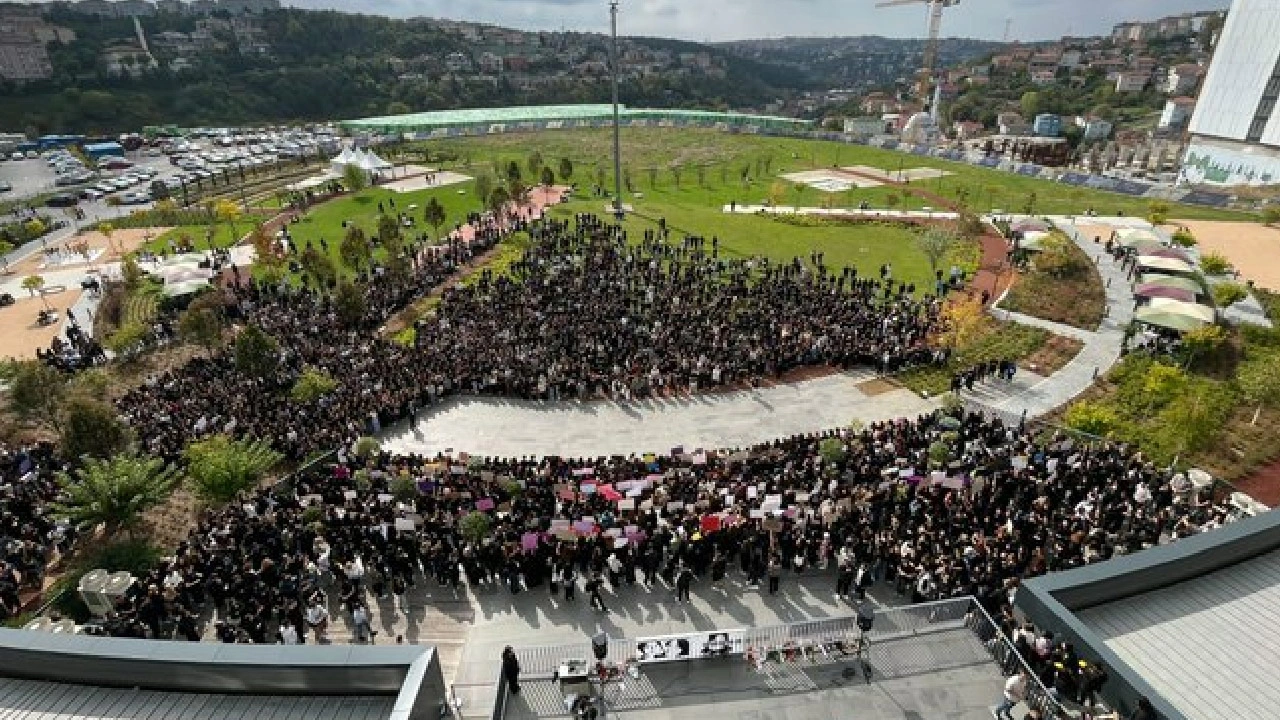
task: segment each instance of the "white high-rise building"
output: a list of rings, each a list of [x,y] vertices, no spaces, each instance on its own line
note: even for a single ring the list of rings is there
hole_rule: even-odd
[[[1280,184],[1280,111],[1276,108],[1280,97],[1280,0],[1234,0],[1226,19],[1189,125],[1192,137],[1184,162],[1183,175],[1189,182],[1225,185],[1249,185]]]

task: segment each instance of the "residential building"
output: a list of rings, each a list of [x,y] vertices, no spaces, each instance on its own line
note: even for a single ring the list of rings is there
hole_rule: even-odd
[[[997,115],[997,124],[999,128],[999,132],[1004,135],[1022,135],[1027,133],[1030,129],[1025,120],[1019,113],[1013,112],[1004,112]]]
[[[483,52],[478,59],[478,67],[482,73],[494,75],[501,73],[503,69],[503,58],[491,52]]]
[[[1055,114],[1045,113],[1036,116],[1032,126],[1033,133],[1038,136],[1045,137],[1057,137],[1061,135],[1062,127],[1062,120],[1060,116]]]
[[[1167,100],[1157,127],[1166,130],[1181,130],[1185,128],[1195,107],[1195,99],[1188,97],[1180,97]]]
[[[1144,42],[1149,36],[1149,30],[1146,24],[1138,22],[1128,22],[1114,26],[1112,34],[1112,39],[1117,42],[1122,43],[1137,43]]]
[[[1199,65],[1188,63],[1174,66],[1168,72],[1164,90],[1167,94],[1178,96],[1192,94],[1198,85],[1204,71]]]
[[[1127,71],[1118,73],[1116,80],[1115,91],[1118,94],[1124,94],[1141,92],[1146,86],[1150,78],[1149,74]]]
[[[1234,0],[1227,16],[1211,63],[1205,76],[1189,126],[1191,138],[1183,166],[1184,177],[1190,181],[1228,185],[1280,183],[1280,112],[1275,111],[1280,94],[1280,0]]]
[[[958,121],[953,124],[953,130],[958,138],[964,140],[972,139],[981,135],[985,131],[985,127],[982,123],[973,121]]]
[[[1113,129],[1113,123],[1099,118],[1077,118],[1077,125],[1083,127],[1082,139],[1085,141],[1095,141],[1104,140],[1110,137]]]
[[[1037,70],[1030,73],[1029,78],[1032,83],[1038,85],[1049,85],[1055,83],[1057,78],[1056,72],[1051,70]]]
[[[134,45],[119,45],[105,48],[100,58],[108,75],[131,75],[140,73],[157,67],[157,62],[146,50]]]
[[[466,71],[470,69],[472,64],[471,58],[465,54],[460,52],[454,52],[445,57],[445,64],[448,70],[453,73],[457,73]]]
[[[1069,69],[1074,69],[1080,66],[1083,60],[1083,54],[1081,50],[1075,49],[1064,50],[1058,61],[1058,67]]]
[[[52,65],[45,45],[29,37],[14,35],[0,35],[0,78],[8,81],[21,82],[44,79],[52,76]]]
[[[863,136],[869,136],[882,135],[886,133],[886,122],[883,118],[876,116],[867,116],[863,117],[848,117],[843,120],[843,132],[848,135]]]

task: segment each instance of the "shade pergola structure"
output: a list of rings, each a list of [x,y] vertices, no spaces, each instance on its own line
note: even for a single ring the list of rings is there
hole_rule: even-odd
[[[1011,225],[1011,230],[1015,232],[1023,232],[1038,231],[1042,232],[1050,229],[1049,224],[1045,221],[1033,218],[1025,218]]]
[[[1179,249],[1171,247],[1161,246],[1140,249],[1139,255],[1147,257],[1158,257],[1179,260],[1191,264],[1191,259],[1186,253]]]
[[[1163,241],[1161,237],[1152,230],[1139,228],[1124,228],[1116,231],[1118,243],[1124,247],[1135,247],[1140,243],[1153,243],[1157,245],[1163,245]]]
[[[321,186],[328,182],[341,179],[342,175],[331,171],[327,171],[320,175],[304,179],[286,186],[286,190],[300,192],[313,189]]]
[[[1159,298],[1172,299],[1187,302],[1194,302],[1197,296],[1196,292],[1187,289],[1151,284],[1153,285],[1142,285],[1138,286],[1134,293],[1138,298],[1155,299]]]
[[[1038,252],[1043,250],[1044,243],[1051,234],[1046,231],[1031,230],[1023,233],[1021,238],[1018,242],[1018,248],[1022,250],[1033,251]]]
[[[1215,321],[1216,315],[1214,309],[1204,305],[1167,298],[1154,298],[1146,305],[1137,309],[1133,315],[1137,321],[1183,332],[1211,324]]]
[[[1148,286],[1157,286],[1181,289],[1189,291],[1199,295],[1204,291],[1197,279],[1181,276],[1153,273],[1141,275],[1139,279],[1139,287]]]
[[[1139,255],[1137,259],[1137,264],[1142,268],[1158,270],[1164,272],[1191,275],[1196,272],[1195,268],[1188,262],[1179,259],[1149,255]]]

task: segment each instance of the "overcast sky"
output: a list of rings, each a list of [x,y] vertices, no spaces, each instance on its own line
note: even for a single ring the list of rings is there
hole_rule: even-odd
[[[884,35],[917,38],[925,33],[926,11],[923,3],[894,8],[875,8],[876,0],[620,0],[620,33],[712,41],[789,35],[820,36]],[[1147,20],[1188,11],[1226,8],[1230,0],[965,0],[946,12],[942,35],[1002,39],[1006,19],[1012,19],[1011,38],[1026,40],[1053,39],[1065,34],[1094,35],[1107,33],[1114,23],[1137,19]],[[283,0],[284,4],[310,8],[330,8],[403,17],[423,16],[480,21],[531,30],[608,30],[608,0]]]

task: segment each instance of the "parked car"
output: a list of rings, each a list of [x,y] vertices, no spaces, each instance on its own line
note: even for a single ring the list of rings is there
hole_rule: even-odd
[[[12,184],[6,181],[0,181],[0,192],[7,192],[13,190]]]
[[[98,200],[104,197],[105,194],[95,188],[85,188],[79,191],[79,196],[81,200],[91,201]]]
[[[147,193],[136,191],[131,191],[120,195],[120,203],[127,205],[144,204],[152,201]]]
[[[74,195],[66,193],[61,193],[51,196],[46,202],[46,206],[51,207],[75,207],[78,203],[78,198]]]

